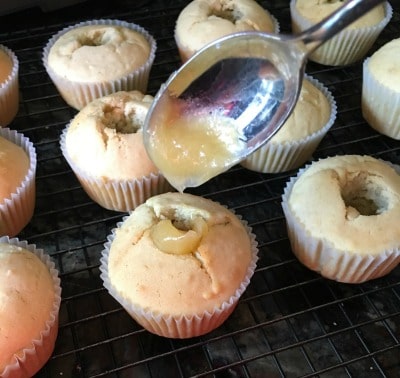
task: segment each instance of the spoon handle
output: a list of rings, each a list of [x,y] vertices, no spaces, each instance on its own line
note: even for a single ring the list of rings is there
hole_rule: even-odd
[[[316,48],[335,35],[379,4],[385,2],[385,0],[351,0],[344,3],[344,5],[339,8],[333,13],[318,23],[298,35],[296,39],[301,40],[304,44],[308,54],[312,53]]]

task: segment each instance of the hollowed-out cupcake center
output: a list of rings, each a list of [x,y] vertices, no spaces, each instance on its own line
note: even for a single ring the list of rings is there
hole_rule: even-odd
[[[137,118],[134,112],[127,114],[124,106],[119,106],[105,105],[103,108],[103,118],[102,123],[108,128],[115,129],[117,133],[127,134],[134,133],[138,131],[141,127],[141,121],[143,120]]]
[[[227,20],[233,23],[237,21],[242,18],[243,14],[238,10],[233,7],[222,7],[219,9],[215,8],[211,10],[211,11],[208,17],[213,16]]]
[[[208,229],[207,223],[205,221],[202,217],[197,216],[190,220],[173,217],[161,218],[151,229],[151,238],[158,249],[166,253],[183,255],[181,254],[193,253],[195,252],[203,236],[207,233]]]
[[[103,30],[99,30],[91,31],[90,33],[84,34],[79,37],[79,41],[82,46],[101,46],[107,44],[111,40],[113,36],[113,32],[110,30],[105,29]]]
[[[374,176],[366,172],[360,172],[351,177],[350,176],[342,188],[341,195],[347,210],[347,218],[354,218],[359,215],[368,216],[378,215],[388,210],[389,202],[385,192],[385,188],[374,180]]]

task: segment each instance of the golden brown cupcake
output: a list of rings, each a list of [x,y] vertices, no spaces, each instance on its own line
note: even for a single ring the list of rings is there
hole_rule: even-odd
[[[400,38],[396,38],[388,42],[380,48],[369,58],[364,61],[363,68],[362,97],[362,114],[370,126],[380,133],[397,140],[400,140],[400,73],[399,69],[400,65]]]
[[[136,321],[149,331],[162,336],[174,338],[188,338],[208,333],[223,323],[232,312],[248,284],[256,266],[257,252],[255,239],[246,223],[225,207],[208,199],[188,194],[176,192],[160,194],[149,199],[123,219],[109,237],[101,258],[101,276],[108,291],[126,310]]]
[[[78,110],[82,108],[94,99],[119,91],[125,91],[138,90],[146,93],[149,75],[155,57],[156,43],[153,37],[144,29],[138,25],[118,20],[94,20],[92,21],[82,22],[64,29],[52,37],[44,48],[43,57],[43,63],[48,73],[61,95],[68,104]]]
[[[175,30],[175,39],[181,59],[184,62],[188,59],[196,52],[207,44],[219,38],[236,32],[247,31],[262,31],[272,33],[279,33],[279,25],[277,21],[270,13],[254,0],[193,0],[182,9],[176,21]]]
[[[32,218],[35,206],[35,194],[36,164],[37,164],[35,148],[28,138],[22,134],[8,128],[0,128],[0,169],[0,236],[6,235],[11,236],[17,235],[29,222]]]
[[[265,173],[273,173],[291,170],[299,167],[309,160],[323,138],[327,133],[334,123],[337,114],[336,103],[330,91],[321,83],[317,80],[307,75],[304,79],[299,97],[292,113],[278,132],[265,144],[240,163],[241,165],[252,170]]]
[[[400,263],[400,229],[397,225],[397,221],[400,217],[400,169],[387,162],[368,156],[350,155],[328,157],[314,162],[301,171],[287,183],[282,199],[282,204],[287,224],[288,234],[293,252],[304,265],[330,279],[350,283],[359,283],[386,275]]]
[[[18,111],[19,105],[19,62],[17,57],[14,52],[5,46],[0,45],[0,128],[9,125],[16,115]]]
[[[386,27],[392,16],[392,8],[388,1],[379,5],[327,41],[314,52],[310,55],[309,60],[326,65],[338,66],[351,64],[364,58],[382,31]],[[292,31],[297,34],[307,29],[319,22],[343,5],[343,1],[335,0],[291,0],[290,5],[290,10],[292,26]]]
[[[121,91],[97,99],[85,106],[71,121],[64,130],[61,136],[60,144],[62,152],[87,194],[96,202],[107,209],[118,211],[129,211],[145,201],[150,196],[171,190],[171,186],[159,172],[148,156],[143,143],[142,128],[149,108],[153,100],[152,96],[144,94],[138,91]]]
[[[61,289],[57,271],[49,256],[39,249],[15,238],[0,237],[0,295],[1,299],[0,318],[0,376],[5,378],[24,377],[32,377],[41,369],[50,357],[53,351],[58,332],[58,317],[61,299]]]

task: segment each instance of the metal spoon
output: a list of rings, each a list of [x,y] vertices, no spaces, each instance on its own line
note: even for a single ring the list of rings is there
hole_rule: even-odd
[[[284,123],[294,108],[301,88],[307,57],[320,45],[379,4],[384,0],[350,0],[324,20],[298,35],[276,35],[258,32],[242,32],[229,35],[209,44],[198,52],[174,73],[170,77],[157,93],[147,116],[144,128],[144,143],[150,158],[174,187],[181,191],[186,187],[199,185],[236,164],[268,141]]]

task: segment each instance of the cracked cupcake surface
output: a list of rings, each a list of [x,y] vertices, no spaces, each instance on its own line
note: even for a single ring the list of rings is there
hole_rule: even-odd
[[[146,95],[139,91],[119,91],[92,101],[79,111],[64,129],[60,137],[60,150],[85,191],[91,199],[106,209],[126,212],[132,210],[142,203],[151,196],[171,190],[171,186],[150,159],[144,146],[142,130],[147,113],[153,100],[152,96]]]
[[[251,238],[247,229],[236,215],[216,202],[193,195],[181,193],[165,193],[149,199],[130,214],[115,231],[115,236],[110,246],[108,258],[108,274],[111,285],[121,297],[133,304],[157,314],[167,314],[173,316],[201,315],[206,311],[212,312],[224,302],[233,297],[247,276],[249,267],[254,259]]]
[[[114,25],[87,25],[71,29],[57,39],[50,49],[48,56],[48,63],[56,73],[73,81],[80,81],[85,82],[110,80],[124,76],[145,64],[149,58],[150,54],[150,48],[149,43],[143,35],[139,32],[122,26]]]
[[[99,19],[84,21],[61,29],[49,39],[43,49],[42,62],[49,76],[60,94],[67,104],[79,111],[94,99],[111,94],[117,91],[130,91],[137,90],[145,93],[147,89],[150,71],[154,61],[157,47],[155,39],[140,25],[116,19]]]
[[[68,128],[65,139],[65,146],[71,160],[83,170],[98,178],[109,179],[130,179],[148,175],[159,172],[148,156],[143,144],[142,129],[147,112],[153,100],[152,96],[143,94],[138,91],[126,92],[122,91],[95,100],[82,109],[73,119]]]
[[[176,22],[175,33],[175,38],[182,60],[186,60],[197,51],[208,43],[226,35],[236,32],[247,31],[254,31],[277,32],[278,28],[276,21],[267,10],[266,10],[254,0],[194,0],[181,10]]]

